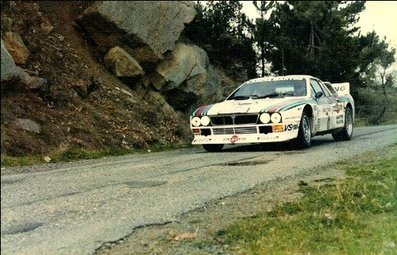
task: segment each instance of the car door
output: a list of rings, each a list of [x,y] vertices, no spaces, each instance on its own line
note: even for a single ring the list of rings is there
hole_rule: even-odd
[[[343,108],[344,110],[343,103],[338,98],[337,94],[336,93],[332,93],[326,84],[320,81],[319,82],[319,83],[328,98],[329,98],[330,102],[331,110],[329,113],[329,119],[330,119],[329,123],[328,130],[343,127],[344,123],[344,113]]]
[[[331,118],[332,112],[331,101],[324,90],[322,88],[319,81],[315,79],[310,79],[311,90],[311,94],[312,98],[316,101],[317,105],[316,109],[315,110],[315,114],[317,117],[314,121],[314,129],[315,133],[328,130],[330,129]],[[318,92],[322,92],[321,96],[317,98],[315,96]]]

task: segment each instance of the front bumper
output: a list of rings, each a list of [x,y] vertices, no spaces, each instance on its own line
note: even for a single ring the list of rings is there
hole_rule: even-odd
[[[197,134],[197,130],[201,128],[192,128],[193,133],[196,133],[192,142],[192,144],[196,145],[203,144],[252,144],[257,143],[280,142],[291,140],[296,138],[298,134],[299,123],[279,123],[277,131],[273,126],[275,125],[245,125],[243,126],[201,127],[202,129],[206,129],[205,135],[201,134]],[[248,131],[252,133],[240,133]],[[225,131],[223,133],[218,130]],[[262,131],[267,129],[267,132]]]

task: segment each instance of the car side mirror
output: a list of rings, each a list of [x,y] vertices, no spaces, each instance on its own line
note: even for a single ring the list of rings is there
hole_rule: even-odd
[[[317,93],[316,91],[315,98],[317,99],[323,96],[323,92],[322,91],[318,91]]]

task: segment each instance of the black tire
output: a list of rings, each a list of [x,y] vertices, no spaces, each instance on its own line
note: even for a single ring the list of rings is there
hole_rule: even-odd
[[[224,145],[222,144],[206,144],[202,145],[204,149],[208,152],[220,152],[222,149]]]
[[[347,107],[345,113],[345,122],[344,127],[340,130],[332,134],[333,138],[337,141],[345,141],[350,140],[353,134],[353,118],[352,109],[349,107]]]
[[[311,123],[309,115],[305,112],[303,112],[300,123],[298,132],[298,136],[295,140],[295,147],[299,149],[302,149],[310,147],[311,143],[311,136],[312,138],[311,131]]]

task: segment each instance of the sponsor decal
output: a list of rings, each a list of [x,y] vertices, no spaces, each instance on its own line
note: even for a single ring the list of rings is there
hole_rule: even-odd
[[[238,141],[244,141],[247,139],[245,138],[241,138],[236,135],[231,136],[233,137],[228,138],[224,138],[223,142],[224,141],[226,141],[232,143],[230,144],[234,144]]]
[[[298,125],[296,124],[287,124],[289,125],[285,125],[285,131],[290,131],[298,129]]]
[[[343,108],[342,104],[338,104],[333,107],[335,112],[338,113],[343,109]]]
[[[230,142],[233,144],[239,140],[238,136],[236,135],[235,135],[231,137]]]
[[[346,87],[344,86],[338,86],[340,87],[335,86],[334,88],[336,92],[342,91],[341,92],[346,90]]]
[[[284,118],[285,121],[290,120],[290,121],[293,120],[300,120],[300,116],[290,116],[292,117],[288,117]]]
[[[336,124],[343,124],[344,120],[344,115],[340,115],[336,116]]]

